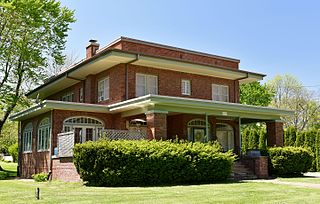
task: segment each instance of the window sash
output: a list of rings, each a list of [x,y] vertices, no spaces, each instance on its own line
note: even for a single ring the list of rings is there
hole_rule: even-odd
[[[181,83],[181,91],[182,95],[191,95],[191,85],[190,80],[182,80]]]
[[[50,147],[51,131],[51,126],[50,122],[48,118],[46,118],[41,121],[38,128],[38,133],[37,140],[38,138],[37,145],[37,150],[40,151],[48,151]]]
[[[74,97],[74,93],[69,93],[65,94],[64,97],[63,95],[61,100],[64,101],[69,102],[73,102]]]
[[[82,86],[79,90],[79,102],[83,102],[83,89]]]
[[[104,79],[103,79],[98,82],[98,101],[102,101],[110,99],[109,98],[109,77],[108,77]]]
[[[158,94],[158,77],[154,75],[138,74],[136,74],[136,97],[137,97],[149,94]]]
[[[217,101],[229,102],[229,86],[223,85],[213,84],[212,87],[212,100]]]

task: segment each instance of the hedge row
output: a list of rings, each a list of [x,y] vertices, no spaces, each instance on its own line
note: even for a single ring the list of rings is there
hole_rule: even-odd
[[[271,162],[271,169],[272,173],[277,175],[284,176],[295,176],[300,175],[305,172],[309,171],[312,166],[313,156],[312,152],[309,149],[301,147],[293,147],[287,146],[289,147],[277,147],[271,148],[268,150]]]
[[[208,183],[222,181],[226,180],[230,174],[234,158],[232,152],[222,153],[220,145],[216,143],[196,143],[163,141],[148,141],[144,140],[138,141],[119,140],[115,141],[102,140],[97,142],[87,142],[83,144],[77,144],[74,148],[74,163],[82,179],[90,185],[101,186],[138,186],[170,184],[181,184]]]

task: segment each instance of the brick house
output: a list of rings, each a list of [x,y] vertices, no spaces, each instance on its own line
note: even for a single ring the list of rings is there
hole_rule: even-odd
[[[48,80],[43,84],[27,94],[28,98],[37,98],[42,101],[29,108],[11,116],[12,120],[19,121],[19,172],[22,178],[29,178],[32,174],[42,172],[51,172],[53,178],[58,178],[66,180],[75,180],[80,179],[72,163],[72,148],[75,143],[80,143],[90,140],[97,140],[104,132],[112,138],[119,138],[172,139],[177,137],[181,139],[204,142],[211,140],[219,140],[224,150],[231,150],[240,155],[241,147],[240,125],[255,122],[267,122],[268,146],[283,146],[283,126],[279,117],[292,114],[292,112],[278,109],[239,104],[239,84],[262,80],[265,75],[239,69],[239,60],[129,38],[121,37],[100,50],[98,43],[92,39],[86,49],[86,58]]]

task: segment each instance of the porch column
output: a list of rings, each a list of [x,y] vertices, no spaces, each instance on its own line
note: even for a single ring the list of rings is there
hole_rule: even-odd
[[[271,121],[273,122],[268,122],[266,123],[267,127],[267,138],[268,146],[283,146],[284,144],[284,137],[283,122],[281,121]]]
[[[151,140],[153,139],[160,140],[160,139],[165,140],[167,139],[167,111],[159,111],[154,110],[146,112],[147,127],[148,131],[147,133],[148,135],[148,139]]]

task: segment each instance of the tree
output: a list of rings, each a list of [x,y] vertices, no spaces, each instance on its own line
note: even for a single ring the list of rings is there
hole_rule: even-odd
[[[272,90],[270,89],[265,85],[261,85],[260,82],[253,82],[246,84],[242,84],[240,87],[240,103],[250,105],[264,106],[268,106],[271,102],[274,96],[274,94]]]
[[[64,58],[62,51],[65,47],[66,38],[70,23],[74,22],[74,12],[66,8],[61,6],[59,1],[54,0],[0,0],[0,79],[0,108],[2,109],[3,115],[0,120],[0,134],[6,121],[17,105],[23,102],[23,93],[29,90],[22,89],[25,82],[37,84],[41,82],[45,74],[45,67],[51,62],[62,65]]]
[[[273,79],[267,82],[267,86],[275,93],[271,106],[278,108],[293,110],[295,112],[294,116],[286,117],[282,118],[285,122],[286,126],[294,126],[298,130],[303,130],[308,129],[317,124],[317,120],[313,120],[317,117],[319,117],[320,107],[319,101],[315,100],[315,93],[309,90],[302,86],[301,82],[295,77],[291,75],[283,75],[285,76],[278,75]]]

